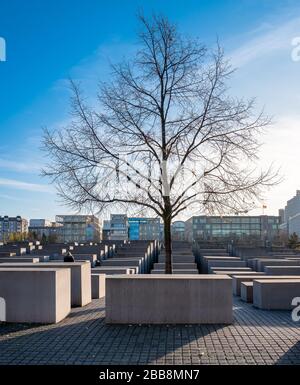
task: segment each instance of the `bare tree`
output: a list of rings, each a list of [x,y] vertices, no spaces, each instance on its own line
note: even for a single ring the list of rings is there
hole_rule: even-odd
[[[258,135],[270,121],[261,114],[254,116],[254,100],[241,100],[229,96],[226,84],[232,72],[219,46],[214,50],[209,50],[196,40],[183,38],[166,18],[154,16],[149,20],[141,16],[142,31],[139,36],[140,47],[133,59],[114,66],[111,80],[99,86],[97,103],[88,103],[79,85],[71,80],[72,96],[72,122],[60,131],[45,130],[44,147],[51,160],[43,174],[51,177],[64,201],[72,207],[78,209],[97,207],[100,211],[112,205],[118,208],[143,208],[162,218],[164,226],[164,238],[166,257],[165,273],[172,274],[171,222],[180,213],[187,209],[191,210],[203,208],[209,212],[234,213],[246,212],[255,206],[263,188],[273,184],[275,175],[271,170],[257,171]]]

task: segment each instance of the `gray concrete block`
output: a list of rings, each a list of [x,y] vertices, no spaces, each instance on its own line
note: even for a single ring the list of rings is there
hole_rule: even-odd
[[[263,272],[246,271],[230,270],[217,270],[213,273],[215,274],[224,275],[229,275],[231,277],[237,275],[263,275],[264,277],[265,273]]]
[[[172,266],[173,270],[177,270],[177,269],[181,270],[188,269],[197,269],[197,264],[195,263],[172,263]],[[165,263],[154,263],[153,269],[157,269],[159,270],[164,269]]]
[[[39,259],[39,262],[49,262],[51,259],[49,255],[35,255],[34,257]]]
[[[252,258],[247,260],[247,266],[253,269],[254,270],[258,270],[258,261],[262,260],[266,261],[275,260],[283,259],[280,257],[261,256],[259,257]]]
[[[125,268],[123,267],[136,267],[136,272],[137,274],[143,272],[142,265],[142,261],[140,258],[124,259],[111,258],[103,261],[102,260],[101,268],[102,266],[104,267],[113,266]]]
[[[201,271],[204,273],[208,273],[209,269],[208,266],[208,262],[211,261],[241,261],[241,259],[237,257],[221,256],[202,256],[200,259]]]
[[[74,254],[71,252],[73,256],[75,261],[89,261],[91,264],[91,266],[94,266],[97,260],[97,254]],[[64,255],[59,256],[55,257],[51,260],[53,261],[57,260],[62,261],[64,260]]]
[[[231,277],[234,275],[265,275],[265,273],[260,271],[260,272],[249,270],[251,271],[245,270],[218,270],[213,273],[215,274],[228,275]]]
[[[253,302],[253,282],[242,282],[241,285],[241,299],[246,302],[251,303]]]
[[[0,251],[0,258],[4,258],[9,257],[16,256],[16,252],[14,252],[4,251],[6,252]]]
[[[223,274],[227,271],[247,272],[251,272],[252,270],[248,267],[224,267],[220,268],[223,270],[219,270],[221,269],[217,267],[216,268],[212,268],[210,269],[210,273],[214,273],[218,271],[222,271],[222,275]]]
[[[231,278],[232,278],[233,292],[234,295],[240,295],[241,285],[242,282],[252,282],[257,279],[265,280],[284,279],[290,278],[293,279],[300,279],[300,274],[298,277],[297,275],[293,276],[276,276],[266,275],[266,274],[262,272],[260,273],[251,274],[239,275],[232,275]]]
[[[299,297],[300,289],[300,279],[291,279],[290,277],[287,279],[280,279],[277,278],[272,280],[253,280],[253,305],[261,309],[272,310],[290,310],[293,308],[292,303],[293,298]]]
[[[108,276],[106,278],[106,322],[110,324],[213,324],[229,324],[233,322],[231,280],[228,276],[196,275],[150,275]]]
[[[40,258],[38,257],[10,257],[6,258],[1,258],[0,260],[0,264],[7,263],[21,263],[25,262],[30,263],[36,263],[40,262]]]
[[[172,255],[172,261],[175,263],[194,263],[195,261],[195,257],[192,255]],[[164,263],[165,261],[165,256],[161,255],[158,258],[158,262],[160,263]]]
[[[256,270],[255,261],[257,259],[253,258],[250,258],[252,259],[247,259],[247,265],[250,269],[255,270]]]
[[[120,275],[121,274],[136,274],[136,268],[134,267],[121,267],[113,266],[101,267],[102,266],[98,267],[92,268],[91,272],[92,274],[97,273],[107,274],[109,275],[116,274]]]
[[[172,270],[173,274],[181,274],[185,275],[190,274],[199,274],[199,271],[196,269],[181,269],[183,270],[178,269],[174,269]],[[163,269],[156,269],[151,271],[151,274],[165,274],[165,270]]]
[[[212,271],[211,270],[211,268],[215,268],[217,267],[221,269],[223,267],[246,267],[246,262],[237,260],[238,261],[231,260],[233,261],[224,261],[216,260],[214,261],[208,261],[208,272]]]
[[[92,294],[92,299],[97,299],[101,298],[105,296],[105,279],[106,275],[104,274],[91,274],[91,278]]]
[[[266,274],[269,275],[282,275],[286,276],[291,275],[300,275],[300,266],[266,266],[264,269]]]
[[[35,269],[27,268],[26,269],[18,268],[0,267],[0,297],[4,298],[6,310],[6,322],[29,323],[57,323],[66,317],[70,313],[71,295],[70,269],[59,269],[49,268],[45,269],[33,268]]]
[[[283,259],[273,260],[273,259],[271,260],[258,260],[257,265],[257,270],[260,271],[264,271],[265,267],[268,266],[300,266],[300,261],[291,261]]]
[[[200,249],[200,254],[206,256],[229,256],[229,255],[226,250],[227,249]]]
[[[91,267],[89,262],[76,262],[72,263],[58,262],[45,262],[43,263],[26,263],[2,264],[0,268],[9,267],[9,268],[14,267],[22,269],[26,269],[27,268],[31,269],[35,268],[39,269],[46,268],[44,269],[55,268],[55,269],[62,268],[71,268],[71,306],[83,306],[91,302]]]

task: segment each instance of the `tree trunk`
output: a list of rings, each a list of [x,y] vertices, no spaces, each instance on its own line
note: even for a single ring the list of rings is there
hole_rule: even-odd
[[[164,235],[165,255],[165,273],[168,274],[172,274],[172,251],[171,232],[171,220],[170,216],[164,218]]]

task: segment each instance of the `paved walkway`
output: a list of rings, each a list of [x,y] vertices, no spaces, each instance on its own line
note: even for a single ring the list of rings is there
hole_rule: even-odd
[[[38,326],[0,323],[0,364],[185,364],[300,364],[300,323],[292,322],[290,312],[258,310],[236,299],[234,308],[235,320],[234,324],[229,326],[215,325],[175,326],[112,326],[104,324],[105,308],[103,300],[94,300],[91,304],[83,308],[73,309],[69,317],[57,325]]]

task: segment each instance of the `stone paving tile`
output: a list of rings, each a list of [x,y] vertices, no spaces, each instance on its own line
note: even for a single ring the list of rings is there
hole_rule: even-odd
[[[89,305],[82,308],[73,309],[70,315],[57,325],[38,325],[8,324],[0,323],[0,365],[7,364],[69,364],[73,365],[86,364],[153,364],[157,365],[172,364],[180,365],[185,364],[268,364],[300,364],[300,324],[292,321],[290,312],[282,311],[265,311],[256,309],[251,305],[235,299],[234,306],[234,325],[169,325],[142,326],[134,325],[105,325],[105,306],[103,300],[95,300]]]

